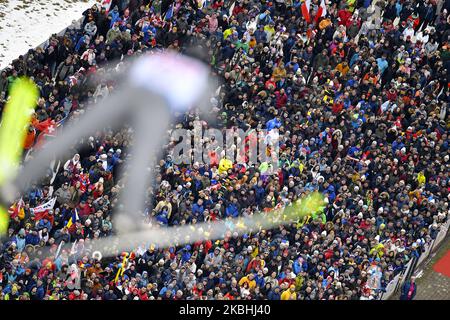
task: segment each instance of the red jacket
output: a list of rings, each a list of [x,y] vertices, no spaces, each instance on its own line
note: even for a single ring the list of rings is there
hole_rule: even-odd
[[[343,25],[345,26],[347,25],[347,21],[351,18],[352,14],[352,13],[345,9],[342,9],[338,11],[338,17],[340,18],[339,25]]]
[[[282,94],[278,91],[276,93],[275,91],[276,99],[276,106],[277,108],[281,108],[285,106],[287,102],[288,98],[286,93]]]
[[[80,205],[78,205],[77,209],[79,217],[82,217],[87,216],[94,212],[94,209],[88,205],[86,203],[85,205],[82,209]]]

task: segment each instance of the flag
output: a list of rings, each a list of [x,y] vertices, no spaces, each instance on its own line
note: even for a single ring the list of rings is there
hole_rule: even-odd
[[[117,285],[117,283],[120,277],[122,277],[125,271],[126,267],[126,266],[128,263],[127,259],[128,255],[129,254],[125,254],[123,258],[121,266],[118,271],[114,280],[114,281]]]
[[[54,120],[50,118],[47,118],[46,120],[38,122],[39,121],[35,121],[33,124],[34,127],[41,132],[45,132],[48,128],[54,124]]]
[[[106,13],[108,13],[110,9],[111,5],[111,1],[113,0],[103,0],[101,4],[102,7],[106,9]]]
[[[174,9],[174,5],[172,4],[166,13],[164,17],[164,20],[170,20],[172,18]]]
[[[233,14],[233,13],[235,6],[235,2],[232,2],[234,3],[230,6],[229,12],[229,16],[230,18]]]
[[[9,208],[8,212],[10,215],[11,219],[13,219],[17,217],[18,216],[21,221],[24,218],[25,214],[24,209],[24,205],[25,205],[23,200],[22,198],[17,202],[16,202]]]
[[[47,202],[34,208],[29,209],[33,215],[34,213],[34,221],[38,221],[45,218],[50,221],[50,222],[53,226],[54,221],[54,217],[49,215],[48,216],[48,211],[52,209],[53,209],[54,206],[56,201],[56,197],[54,197]]]
[[[59,126],[61,126],[62,122],[63,121],[61,121],[57,123],[54,122],[56,121],[47,119],[46,121],[41,122],[36,125],[35,124],[35,128],[42,132],[37,136],[35,147],[37,148],[42,147],[48,137],[56,137],[56,131]]]
[[[59,245],[55,254],[55,260],[58,259],[63,245],[65,244],[65,241],[61,241]]]
[[[77,253],[76,246],[78,240],[75,240],[73,244],[72,245],[69,255],[70,256],[71,256],[76,253]]]
[[[206,7],[208,3],[207,2],[209,1],[205,0],[198,0],[197,2],[199,10],[200,9]]]
[[[311,0],[306,0],[302,3],[301,8],[302,14],[305,19],[308,23],[311,23],[311,20],[309,12],[311,3]]]
[[[78,217],[77,209],[74,209],[73,213],[72,211],[72,215],[68,222],[67,221],[66,227],[69,228],[75,223],[79,220],[79,215]]]
[[[53,198],[49,200],[49,201],[34,208],[31,208],[30,210],[36,217],[36,215],[47,211],[51,209],[53,209],[54,206],[56,201],[56,197]]]
[[[325,17],[327,13],[326,4],[325,5],[325,0],[321,0],[320,5],[318,8],[318,10],[315,17],[316,24],[321,17]]]

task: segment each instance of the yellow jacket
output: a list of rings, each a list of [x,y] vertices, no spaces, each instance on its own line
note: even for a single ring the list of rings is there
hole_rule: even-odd
[[[251,280],[247,277],[249,276],[246,276],[242,277],[238,284],[240,285],[238,286],[243,286],[245,282],[246,284],[247,282],[249,290],[254,289],[256,286],[256,282],[255,280]]]
[[[231,169],[233,165],[231,160],[224,158],[222,158],[219,162],[219,169],[218,167],[219,174],[221,174],[229,169]]]
[[[297,299],[297,295],[296,292],[291,292],[290,289],[288,289],[284,291],[281,295],[281,300],[295,300]]]
[[[424,172],[419,172],[417,176],[417,180],[419,184],[420,185],[424,185],[426,182],[426,178],[423,173]]]
[[[348,72],[350,69],[348,65],[345,66],[341,63],[336,66],[336,70],[341,73],[342,76],[345,76]]]
[[[226,29],[223,33],[223,38],[226,39],[235,31],[233,29],[229,28],[230,29]]]

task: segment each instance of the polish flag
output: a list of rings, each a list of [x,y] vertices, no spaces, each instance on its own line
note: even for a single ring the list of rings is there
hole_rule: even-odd
[[[315,21],[316,23],[319,19],[320,18],[326,16],[327,12],[325,1],[326,0],[321,0],[321,2],[315,17]]]
[[[31,213],[34,214],[34,221],[38,221],[45,218],[46,219],[53,225],[54,223],[54,217],[53,215],[49,215],[49,210],[53,209],[55,205],[56,201],[56,197],[53,198],[47,202],[36,207],[30,209]]]
[[[54,207],[56,202],[56,196],[45,203],[38,206],[30,209],[31,213],[33,213],[35,216],[38,215],[45,213]]]
[[[308,23],[311,23],[311,18],[309,13],[311,2],[311,0],[304,0],[304,1],[301,6],[301,8],[302,14],[305,19]]]

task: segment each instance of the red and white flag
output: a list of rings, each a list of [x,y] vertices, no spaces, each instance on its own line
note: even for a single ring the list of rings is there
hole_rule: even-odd
[[[321,0],[320,7],[319,5],[318,10],[315,17],[315,22],[317,22],[321,17],[325,17],[327,13],[326,4],[325,5],[325,0]]]
[[[111,1],[113,0],[103,0],[101,4],[102,7],[105,8],[107,13],[109,12],[111,5]]]
[[[18,216],[21,220],[23,219],[25,214],[24,212],[24,208],[25,204],[22,198],[19,198],[21,199],[17,202],[16,202],[9,208],[8,213],[9,213],[11,218],[13,219]]]
[[[40,131],[41,131],[39,135],[37,137],[35,145],[35,148],[41,148],[48,139],[49,137],[52,138],[56,137],[57,133],[57,129],[60,125],[60,123],[56,123],[54,120],[50,118],[45,121],[41,122],[36,126],[34,127]]]
[[[229,17],[233,16],[233,12],[236,4],[234,1],[233,3],[230,7],[229,12]]]
[[[56,197],[53,198],[49,200],[49,201],[34,208],[31,208],[30,211],[35,215],[43,213],[48,211],[54,207],[56,201]]]
[[[30,210],[34,216],[34,221],[38,221],[42,219],[47,219],[53,226],[54,222],[54,216],[49,214],[49,210],[53,209],[54,206],[56,201],[56,197],[53,198],[47,202],[41,205],[31,209]]]
[[[304,1],[301,6],[301,8],[302,14],[305,19],[308,23],[311,23],[311,19],[309,11],[310,11],[311,1],[312,0],[304,0]]]

